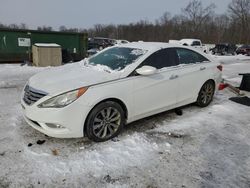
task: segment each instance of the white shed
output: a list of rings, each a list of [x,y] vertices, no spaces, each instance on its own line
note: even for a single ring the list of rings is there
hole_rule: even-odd
[[[41,67],[52,66],[60,66],[62,62],[62,59],[61,46],[57,44],[53,43],[35,43],[32,47],[33,61],[33,65]]]

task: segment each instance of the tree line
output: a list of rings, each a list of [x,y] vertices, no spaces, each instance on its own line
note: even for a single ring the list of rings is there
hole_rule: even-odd
[[[136,41],[140,40],[147,41],[158,41],[167,42],[171,39],[176,40],[183,38],[199,38],[205,43],[218,43],[222,42],[239,43],[250,43],[250,0],[232,0],[229,4],[226,12],[222,14],[216,14],[215,11],[216,7],[214,3],[207,6],[203,5],[201,0],[192,0],[185,7],[181,9],[181,13],[177,15],[171,15],[169,12],[165,12],[161,17],[154,22],[150,22],[146,20],[141,20],[135,23],[115,25],[111,24],[108,25],[98,24],[89,29],[73,28],[68,28],[65,26],[60,26],[59,31],[70,32],[87,32],[91,38],[97,36],[118,39],[125,39],[131,41]],[[27,29],[28,27],[24,24],[17,25],[13,24],[7,26],[0,23],[0,27],[6,27],[16,29]],[[51,31],[54,29],[49,26],[41,26],[36,29],[38,30],[47,31]]]

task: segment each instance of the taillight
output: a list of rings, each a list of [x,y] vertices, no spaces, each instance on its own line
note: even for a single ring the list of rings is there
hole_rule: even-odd
[[[218,88],[219,90],[223,90],[224,88],[228,87],[228,84],[222,83],[220,83]]]
[[[223,66],[222,65],[218,65],[217,67],[221,72],[223,70]]]

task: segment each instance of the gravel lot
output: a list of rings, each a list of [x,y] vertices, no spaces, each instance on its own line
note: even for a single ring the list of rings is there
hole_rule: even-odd
[[[183,116],[176,115],[174,111],[170,111],[132,123],[126,126],[123,132],[118,138],[102,143],[94,143],[84,139],[56,139],[45,136],[26,124],[22,117],[20,103],[20,91],[30,76],[44,69],[24,66],[7,65],[0,65],[0,187],[105,187],[140,187],[153,188],[160,187],[164,188],[169,187],[188,187],[192,188],[199,187],[231,187],[250,188],[250,107],[245,106],[229,101],[228,98],[236,95],[226,89],[217,93],[211,105],[205,108],[201,108],[191,105],[183,107]],[[223,61],[224,65],[224,77],[237,86],[240,81],[239,72],[250,72],[250,60],[233,60],[229,57]],[[45,141],[42,145],[37,144],[37,140]]]

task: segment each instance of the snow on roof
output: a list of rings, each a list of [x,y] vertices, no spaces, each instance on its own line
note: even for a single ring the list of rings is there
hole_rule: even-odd
[[[61,46],[55,43],[36,43],[33,45],[40,47],[59,47]]]
[[[129,43],[120,45],[121,47],[136,48],[150,51],[162,48],[173,47],[179,47],[182,45],[178,44],[172,44],[160,42],[133,42]]]
[[[179,41],[181,44],[188,43],[190,46],[194,41],[198,41],[201,42],[201,40],[199,39],[182,39]]]
[[[181,41],[200,41],[200,39],[195,39],[188,38],[184,39],[179,40]]]

